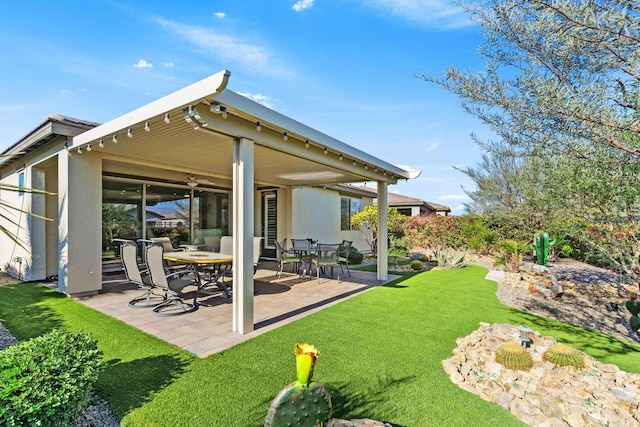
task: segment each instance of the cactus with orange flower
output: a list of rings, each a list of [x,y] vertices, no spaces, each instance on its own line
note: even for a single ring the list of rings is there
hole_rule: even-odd
[[[331,416],[332,405],[330,396],[326,388],[320,383],[311,381],[315,364],[319,353],[315,346],[304,343],[297,343],[294,348],[296,359],[297,380],[281,390],[273,400],[268,411],[265,422],[265,427],[286,426],[308,426],[313,427],[327,424]]]

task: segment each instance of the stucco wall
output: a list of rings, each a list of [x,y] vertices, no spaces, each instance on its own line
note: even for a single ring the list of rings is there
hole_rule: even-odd
[[[359,230],[351,230],[341,231],[340,226],[340,192],[330,189],[303,187],[295,187],[292,191],[292,204],[291,233],[290,238],[312,238],[324,243],[338,243],[344,240],[351,240],[356,248],[362,252],[369,252],[369,247]],[[362,207],[373,204],[372,199],[364,197],[362,201]]]

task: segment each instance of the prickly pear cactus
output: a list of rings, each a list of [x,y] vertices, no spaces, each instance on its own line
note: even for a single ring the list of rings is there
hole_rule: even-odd
[[[495,358],[496,361],[509,369],[516,370],[529,370],[533,365],[533,359],[530,353],[525,348],[518,344],[514,343],[506,343],[501,345],[496,349]]]
[[[585,364],[583,355],[577,350],[564,344],[559,343],[552,346],[543,353],[542,359],[550,362],[557,366],[563,367],[564,366],[572,366],[579,369],[584,367]]]
[[[630,295],[630,300],[626,301],[625,306],[629,311],[632,314],[629,321],[631,327],[634,332],[638,332],[640,328],[640,319],[638,316],[640,312],[640,303],[637,299],[637,295],[635,293]]]
[[[324,426],[330,421],[332,408],[330,395],[322,384],[311,381],[315,364],[319,353],[315,346],[304,343],[297,343],[294,348],[296,359],[296,367],[297,381],[284,388],[273,400],[268,411],[265,422],[265,427],[291,426],[308,427]]]
[[[332,408],[330,396],[326,388],[322,384],[315,382],[311,382],[306,387],[296,381],[283,389],[273,400],[266,416],[265,427],[291,426],[310,427],[322,426],[327,424],[331,416],[331,412]]]

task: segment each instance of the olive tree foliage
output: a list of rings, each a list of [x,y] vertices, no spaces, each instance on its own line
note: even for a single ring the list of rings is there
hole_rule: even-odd
[[[558,159],[556,167],[549,170],[550,177],[545,190],[551,199],[562,201],[564,209],[579,226],[567,230],[567,236],[579,247],[583,247],[587,259],[613,268],[628,277],[636,279],[640,278],[640,185],[640,164],[619,164],[627,155],[609,151],[609,162],[596,163],[579,159],[564,158]]]
[[[478,52],[486,62],[486,69],[479,74],[450,67],[445,77],[418,75],[425,80],[436,83],[461,97],[464,108],[490,126],[499,137],[498,141],[476,141],[487,150],[543,156],[567,156],[601,161],[602,150],[616,150],[626,154],[619,159],[627,164],[640,162],[640,121],[640,86],[640,3],[626,0],[492,0],[485,2],[458,0],[458,4],[471,14],[472,19],[481,26],[484,40]]]

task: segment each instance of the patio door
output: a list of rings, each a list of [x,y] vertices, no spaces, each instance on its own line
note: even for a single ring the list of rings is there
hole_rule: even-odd
[[[271,193],[263,193],[262,200],[262,209],[263,213],[262,226],[264,241],[264,245],[263,256],[271,258],[276,258],[275,245],[275,241],[277,237],[277,198],[275,193],[269,192]]]

